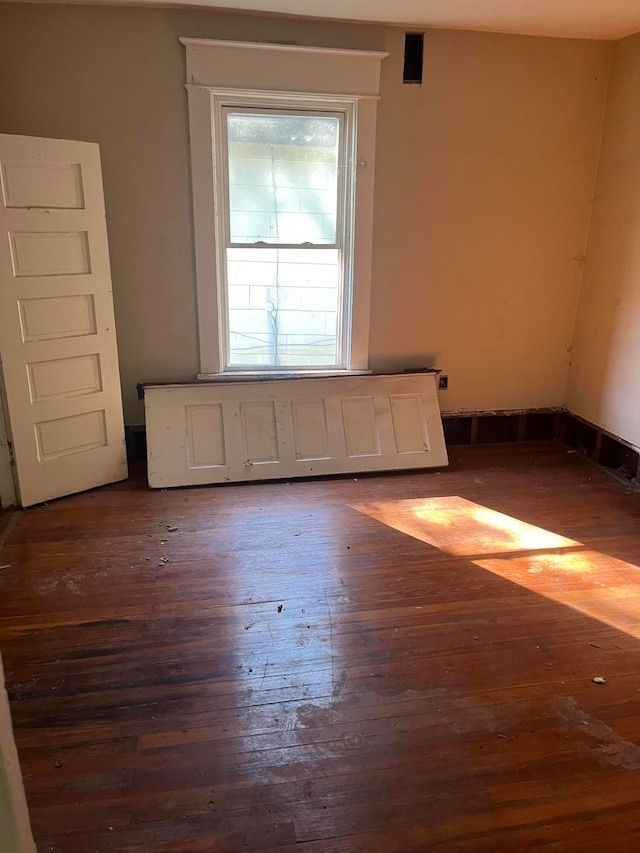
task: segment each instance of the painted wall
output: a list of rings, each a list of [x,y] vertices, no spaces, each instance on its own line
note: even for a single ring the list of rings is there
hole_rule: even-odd
[[[606,114],[595,200],[566,394],[566,406],[572,411],[640,448],[640,278],[640,91],[640,33],[616,43]]]
[[[15,746],[4,679],[2,663],[0,658],[0,850],[4,853],[35,853],[36,848],[32,837],[17,752]]]
[[[450,390],[440,398],[444,410],[556,406],[562,402],[596,166],[612,45],[605,43],[430,30],[425,39],[425,83],[419,87],[401,83],[403,34],[399,29],[196,11],[126,8],[0,4],[0,131],[96,141],[101,145],[126,421],[140,424],[144,414],[134,395],[136,381],[191,381],[198,367],[184,56],[177,36],[289,41],[314,45],[389,50],[392,55],[384,62],[379,116],[370,361],[375,370],[436,364],[450,373]]]

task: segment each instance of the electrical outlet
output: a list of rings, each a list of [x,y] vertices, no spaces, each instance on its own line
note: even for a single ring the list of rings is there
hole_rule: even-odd
[[[438,390],[448,390],[448,375],[444,374],[440,374],[438,380]]]

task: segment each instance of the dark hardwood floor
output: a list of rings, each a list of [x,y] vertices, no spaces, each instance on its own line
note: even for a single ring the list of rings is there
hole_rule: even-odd
[[[40,853],[303,851],[307,853],[409,853],[413,851],[640,850],[640,494],[559,444],[453,448],[449,470],[307,482],[148,491],[143,478],[0,517],[0,526],[12,524],[0,553],[0,579],[0,643],[34,832]]]

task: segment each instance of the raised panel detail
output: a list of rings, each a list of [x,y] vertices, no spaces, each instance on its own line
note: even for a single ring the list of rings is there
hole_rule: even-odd
[[[12,259],[14,276],[19,277],[70,275],[87,274],[91,272],[87,231],[75,232],[14,232],[10,234]]]
[[[102,391],[102,376],[99,353],[90,354],[31,363],[27,364],[28,379],[31,402],[35,403],[68,397],[85,395]]]
[[[429,446],[423,402],[421,394],[399,394],[389,396],[395,444],[398,453],[410,453],[430,450]]]
[[[226,462],[223,417],[223,409],[221,404],[186,406],[187,428],[187,463],[189,468],[203,468],[224,466]]]
[[[326,459],[330,457],[326,411],[324,400],[295,400],[291,402],[292,410],[296,459],[305,460]]]
[[[279,457],[276,426],[275,404],[272,400],[268,402],[241,403],[239,408],[245,448],[246,464],[261,464],[279,462]]]
[[[38,459],[44,461],[90,450],[107,445],[107,431],[105,414],[104,409],[51,420],[39,422],[35,424]]]
[[[343,419],[347,456],[352,457],[381,455],[374,405],[373,396],[359,396],[357,397],[342,397],[342,405]]]
[[[5,163],[2,167],[1,175],[4,207],[14,208],[84,209],[84,196],[80,163],[65,164]]]
[[[82,295],[22,299],[18,301],[22,336],[23,343],[29,342],[83,336],[95,334],[97,330],[94,297],[91,293]]]

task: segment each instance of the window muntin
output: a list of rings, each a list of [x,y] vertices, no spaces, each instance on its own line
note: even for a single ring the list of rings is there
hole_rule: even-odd
[[[350,304],[350,218],[354,189],[348,153],[355,141],[348,138],[354,125],[349,110],[328,113],[318,109],[291,109],[224,105],[220,111],[221,139],[218,173],[224,180],[217,182],[219,233],[225,240],[224,258],[219,257],[221,337],[221,360],[225,371],[254,369],[268,371],[346,369]]]

